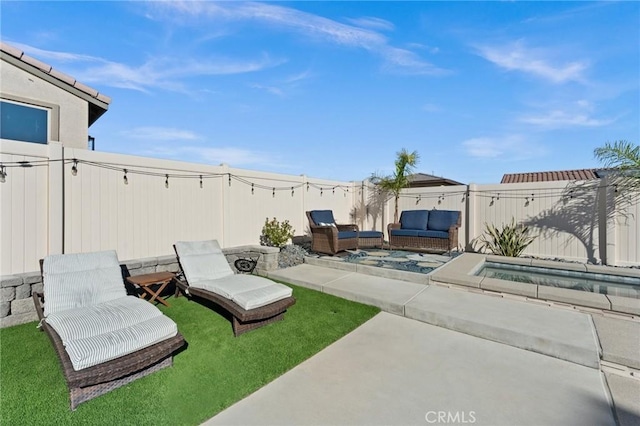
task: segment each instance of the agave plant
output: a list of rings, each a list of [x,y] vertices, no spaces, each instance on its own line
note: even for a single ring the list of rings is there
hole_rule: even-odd
[[[512,257],[517,257],[535,240],[536,236],[529,236],[529,228],[525,226],[516,224],[514,219],[512,218],[511,224],[503,225],[502,229],[498,229],[494,225],[485,223],[485,233],[477,240],[482,244],[481,248],[490,250],[493,254]]]

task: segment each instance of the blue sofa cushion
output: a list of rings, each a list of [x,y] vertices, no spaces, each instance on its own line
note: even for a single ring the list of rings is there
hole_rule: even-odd
[[[312,218],[316,225],[321,226],[320,223],[331,224],[336,222],[333,215],[332,210],[315,210],[310,213]]]
[[[401,225],[401,229],[409,229],[426,230],[429,217],[429,211],[425,210],[406,210],[401,213],[400,221]]]
[[[378,231],[360,231],[358,235],[359,235],[359,238],[382,238],[382,232]]]
[[[447,239],[449,236],[448,232],[440,231],[422,230],[400,229],[391,230],[391,235],[394,236],[417,237],[421,237],[442,238]]]
[[[393,236],[419,237],[419,234],[420,230],[410,229],[394,229],[389,232]]]
[[[358,236],[358,232],[356,231],[341,231],[339,232],[338,233],[338,239],[344,239],[353,238],[357,238]]]
[[[419,235],[417,236],[424,237],[437,238],[441,238],[448,239],[449,237],[449,233],[444,231],[438,231],[429,230],[425,231],[419,231]]]
[[[451,226],[457,223],[458,218],[460,213],[459,211],[441,210],[432,210],[429,215],[428,222],[428,226],[426,229],[430,231],[448,231]]]

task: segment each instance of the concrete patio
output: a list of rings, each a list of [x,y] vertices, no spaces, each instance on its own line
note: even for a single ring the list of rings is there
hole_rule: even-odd
[[[212,419],[207,424],[486,424],[494,425],[532,424],[610,424],[631,425],[640,422],[640,381],[636,375],[640,365],[640,322],[632,318],[618,318],[581,312],[566,306],[553,306],[423,283],[424,277],[405,275],[400,280],[327,267],[338,264],[310,258],[310,263],[271,272],[270,277],[380,307],[384,312],[333,345]],[[385,270],[379,274],[394,274]]]

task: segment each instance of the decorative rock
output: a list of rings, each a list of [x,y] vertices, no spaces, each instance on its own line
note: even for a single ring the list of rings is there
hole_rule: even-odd
[[[298,265],[304,263],[304,257],[309,254],[303,247],[296,245],[287,245],[281,249],[278,257],[277,258],[277,264],[279,268],[286,268]],[[275,259],[264,259],[267,260],[266,264],[270,264],[269,260],[272,262]]]

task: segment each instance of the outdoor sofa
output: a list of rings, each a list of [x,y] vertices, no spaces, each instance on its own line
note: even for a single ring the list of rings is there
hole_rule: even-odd
[[[161,369],[172,365],[172,354],[184,345],[184,339],[178,331],[176,324],[153,305],[137,297],[127,295],[119,262],[115,250],[90,253],[54,255],[48,256],[40,261],[43,284],[43,293],[33,292],[33,298],[40,321],[39,327],[47,333],[59,358],[70,393],[70,401],[72,411],[80,404]]]
[[[458,232],[461,222],[461,216],[460,211],[442,210],[405,210],[401,214],[399,223],[392,223],[388,225],[389,242],[390,248],[411,248],[442,251],[450,251],[458,246]]]
[[[182,291],[188,296],[210,301],[231,315],[233,332],[235,336],[283,319],[285,311],[296,302],[291,288],[259,276],[234,273],[216,240],[177,242],[174,247],[183,276],[176,278],[176,292]]]

